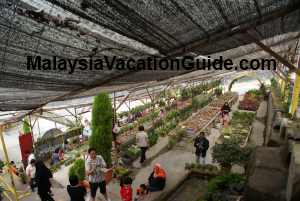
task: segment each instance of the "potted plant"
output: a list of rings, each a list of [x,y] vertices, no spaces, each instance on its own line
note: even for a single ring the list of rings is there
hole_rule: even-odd
[[[240,140],[233,137],[232,137],[228,139],[226,137],[223,142],[224,143],[218,144],[217,144],[213,147],[212,158],[213,156],[213,161],[218,162],[221,166],[223,171],[226,172],[230,172],[231,170],[232,165],[237,164],[245,164],[249,159],[252,151],[250,148],[244,147],[246,148],[241,148],[240,145]]]

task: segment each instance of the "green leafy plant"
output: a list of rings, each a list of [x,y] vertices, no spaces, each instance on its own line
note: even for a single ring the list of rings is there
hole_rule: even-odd
[[[104,159],[108,165],[109,166],[111,165],[112,161],[111,157],[112,141],[112,122],[113,112],[112,108],[111,101],[108,94],[106,93],[101,93],[95,97],[94,100],[93,108],[92,113],[92,134],[89,140],[89,143],[90,147],[94,147],[96,150],[97,154],[100,154]]]
[[[133,145],[127,149],[127,155],[132,158],[134,159],[138,157],[140,153],[140,149],[135,145]]]
[[[226,174],[219,176],[218,176],[210,180],[207,187],[207,191],[205,194],[205,200],[210,201],[218,201],[217,194],[218,196],[219,192],[223,192],[229,189],[231,185],[238,184],[242,184],[242,186],[245,182],[246,181],[244,177],[238,174],[228,173],[230,174]]]
[[[189,88],[185,88],[181,90],[181,99],[184,100],[185,100],[191,97],[191,89]]]
[[[27,134],[31,133],[31,127],[30,126],[28,117],[26,117],[23,121],[23,134]]]
[[[83,181],[85,178],[85,161],[82,159],[77,159],[70,168],[69,171],[69,176],[77,176],[80,181]]]
[[[159,137],[159,136],[156,132],[152,131],[153,132],[149,132],[148,135],[149,142],[149,146],[152,146],[156,144]]]
[[[170,111],[166,116],[166,120],[169,121],[173,119],[178,117],[179,113],[177,110],[172,110],[174,111]]]
[[[213,148],[212,156],[214,162],[218,162],[225,171],[230,171],[233,164],[244,164],[249,160],[252,150],[252,149],[247,147],[243,148],[241,148],[239,144],[240,142],[239,140],[233,137],[232,137],[228,139],[225,138],[223,143],[219,144],[216,144]]]
[[[123,167],[118,167],[114,169],[114,173],[117,177],[121,178],[122,177],[127,176],[132,172],[128,169]]]

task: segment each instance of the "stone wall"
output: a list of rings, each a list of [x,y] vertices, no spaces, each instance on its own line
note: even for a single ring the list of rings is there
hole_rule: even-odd
[[[294,142],[296,143],[292,143],[291,151],[292,151],[291,155],[291,159],[289,168],[289,172],[287,184],[287,189],[286,200],[289,201],[299,201],[300,199],[300,142]]]
[[[288,174],[288,170],[286,162],[286,158],[288,154],[285,148],[281,147],[258,147],[255,151],[249,165],[247,172],[248,179],[244,196],[246,201],[285,201],[286,179]]]

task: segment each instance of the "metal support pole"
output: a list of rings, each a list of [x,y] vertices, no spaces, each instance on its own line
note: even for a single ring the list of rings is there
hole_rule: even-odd
[[[114,90],[113,95],[113,106],[114,104],[113,108],[115,108],[113,110],[114,114],[113,112],[114,116],[113,120],[114,119],[113,125],[114,124],[117,122],[117,116],[116,111],[117,113],[116,103],[116,99],[115,95],[116,97],[115,92]]]
[[[3,150],[6,162],[7,162],[9,169],[10,169],[10,161],[7,150],[5,142],[3,135],[3,130],[4,132],[3,125],[0,125],[0,137]],[[14,180],[13,175],[14,174],[10,171],[9,172],[12,185],[12,191],[14,192],[12,192],[16,200],[17,201],[19,201],[20,200],[17,193]]]

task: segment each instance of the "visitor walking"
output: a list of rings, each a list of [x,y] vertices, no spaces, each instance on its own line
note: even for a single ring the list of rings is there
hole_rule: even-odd
[[[96,155],[96,151],[93,147],[88,150],[89,155],[88,159],[86,161],[86,169],[90,185],[91,197],[91,201],[95,201],[96,193],[99,187],[100,193],[104,195],[104,196],[107,201],[111,200],[108,197],[106,190],[105,172],[107,171],[106,167],[106,163],[101,155]]]
[[[51,164],[52,165],[54,165],[60,162],[60,158],[59,154],[60,148],[56,148],[54,152],[52,153]]]
[[[229,118],[229,114],[231,110],[231,109],[228,102],[225,102],[221,109],[222,123],[224,125],[227,127],[228,126]]]
[[[140,125],[142,126],[139,126],[139,131],[136,135],[136,143],[139,148],[140,148],[141,152],[140,162],[142,165],[146,159],[146,152],[148,148],[149,145],[148,140],[148,136],[146,132],[144,130],[144,126]]]
[[[77,176],[70,176],[69,179],[70,185],[67,186],[67,190],[70,197],[71,201],[85,201],[85,197],[87,193],[86,189],[82,186],[79,184],[79,180]]]
[[[196,162],[198,163],[205,164],[206,162],[205,160],[207,151],[209,147],[209,142],[207,138],[206,139],[205,134],[204,132],[200,132],[199,136],[196,137],[194,141],[194,146],[196,149],[196,153],[195,151],[196,157]]]
[[[51,185],[50,178],[53,178],[53,176],[49,168],[48,169],[42,161],[37,161],[36,164],[36,171],[35,178],[38,191],[38,194],[41,200],[42,201],[54,201],[54,200],[51,195]]]
[[[32,159],[28,165],[27,164],[26,170],[26,174],[29,180],[29,184],[32,191],[33,192],[34,192],[36,185],[35,178],[36,170],[35,163],[36,163],[35,159]]]
[[[166,182],[166,174],[165,170],[161,167],[161,165],[157,163],[154,166],[153,172],[151,174],[148,179],[149,185],[149,191],[151,192],[160,191],[164,189]]]

